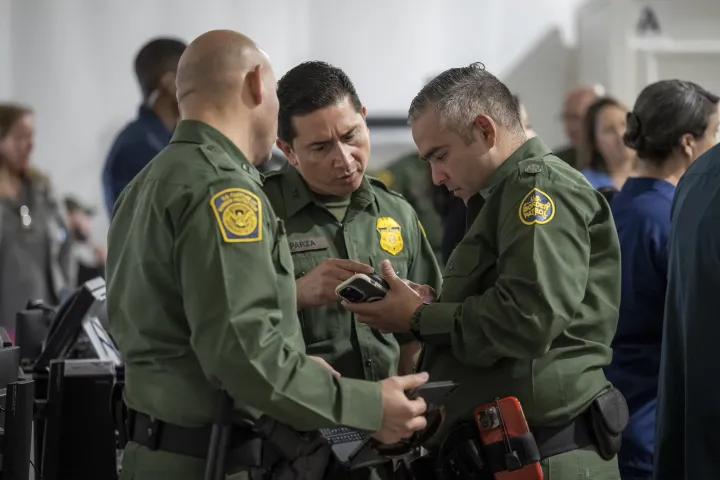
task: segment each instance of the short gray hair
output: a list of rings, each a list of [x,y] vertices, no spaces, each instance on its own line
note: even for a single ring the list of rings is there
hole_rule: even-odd
[[[434,109],[439,117],[441,128],[455,131],[466,139],[471,140],[472,123],[480,113],[489,116],[494,122],[512,132],[522,132],[518,103],[508,88],[496,77],[487,71],[482,63],[478,62],[465,67],[455,68],[444,71],[427,84],[412,101],[408,114],[409,122],[412,123],[429,109]]]

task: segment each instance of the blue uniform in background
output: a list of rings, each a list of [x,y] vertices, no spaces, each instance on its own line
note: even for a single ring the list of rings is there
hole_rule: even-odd
[[[591,185],[596,189],[610,187],[614,188],[614,184],[611,177],[606,173],[601,171],[589,169],[582,169],[581,172],[586,178]]]
[[[663,180],[650,178],[629,178],[612,200],[611,206],[620,241],[622,265],[622,282],[620,312],[617,332],[612,344],[613,358],[611,365],[606,368],[606,376],[626,397],[630,412],[630,421],[623,435],[621,452],[618,459],[623,480],[652,479],[655,419],[667,277],[667,257],[670,226],[670,212],[675,186]]]
[[[665,313],[658,399],[657,424],[655,442],[655,480],[703,479],[720,479],[720,305],[720,146],[715,146],[696,160],[681,179],[678,185],[672,207],[672,224],[669,247],[668,286]]]
[[[130,123],[118,134],[108,155],[103,173],[103,183],[104,195],[107,211],[111,215],[115,202],[124,188],[169,142],[172,136],[172,131],[168,129],[151,109],[144,105],[140,107],[137,119]]]

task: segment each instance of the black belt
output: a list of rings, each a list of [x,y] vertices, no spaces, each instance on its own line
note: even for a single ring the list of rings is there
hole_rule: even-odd
[[[441,447],[439,451],[431,453],[431,457],[435,457],[439,464],[460,461],[466,463],[467,472],[462,475],[451,478],[467,478],[468,472],[487,473],[507,471],[506,455],[509,442],[510,451],[514,451],[522,464],[528,464],[571,451],[584,448],[595,443],[588,425],[587,414],[583,414],[574,420],[564,425],[553,427],[539,427],[531,428],[531,434],[511,437],[507,442],[498,442],[481,447],[481,453],[476,450],[477,454],[472,453],[472,448],[468,449],[468,441],[478,442],[479,438],[476,422],[464,422],[450,431],[443,444],[447,449]],[[486,474],[471,478],[489,478]]]
[[[183,427],[163,422],[137,411],[129,410],[129,425],[128,439],[152,450],[158,450],[170,453],[203,459],[207,458],[210,441],[212,426],[198,427]],[[237,464],[252,467],[259,467],[262,463],[262,440],[250,428],[233,427],[231,437],[228,458],[232,458]]]

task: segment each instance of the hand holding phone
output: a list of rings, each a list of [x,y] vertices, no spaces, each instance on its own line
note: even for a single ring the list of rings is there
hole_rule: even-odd
[[[366,303],[380,300],[386,295],[389,290],[389,286],[383,278],[375,273],[367,274],[356,274],[340,284],[335,291],[337,296],[351,303]]]

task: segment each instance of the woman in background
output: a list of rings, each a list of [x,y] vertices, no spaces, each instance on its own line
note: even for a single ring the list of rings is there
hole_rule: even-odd
[[[606,368],[606,376],[627,398],[631,419],[623,435],[619,463],[622,480],[652,480],[655,421],[667,274],[671,203],[677,182],[693,161],[714,144],[718,128],[718,98],[693,83],[675,80],[652,83],[641,92],[631,113],[627,115],[626,144],[638,153],[636,176],[629,178],[613,199],[611,205],[620,240],[622,261],[621,301],[618,328],[612,345],[613,357],[612,364]]]
[[[28,300],[41,299],[52,305],[57,304],[70,278],[70,251],[65,227],[55,198],[52,194],[48,178],[30,166],[34,137],[33,113],[29,108],[11,104],[0,104],[0,327],[5,327],[12,336],[14,331],[16,313],[25,308]]]
[[[586,142],[583,161],[585,167],[581,171],[595,189],[611,188],[619,190],[633,170],[635,162],[635,152],[628,148],[622,140],[626,130],[626,121],[627,109],[617,101],[607,96],[594,102],[588,109],[585,121],[585,130]]]

